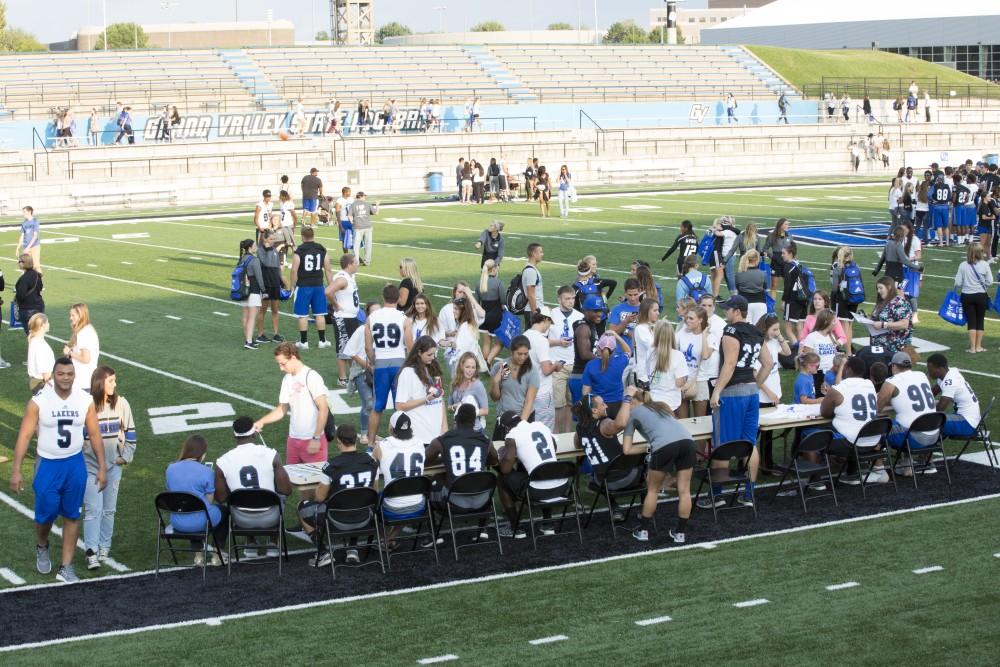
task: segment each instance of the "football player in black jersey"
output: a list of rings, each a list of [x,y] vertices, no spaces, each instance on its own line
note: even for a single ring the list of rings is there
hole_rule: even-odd
[[[676,261],[677,265],[677,276],[683,275],[683,268],[684,260],[689,256],[695,255],[698,249],[699,241],[693,230],[693,223],[689,220],[683,220],[680,225],[680,233],[661,258],[661,261],[666,261],[675,251],[679,250],[678,256]]]
[[[625,429],[631,411],[629,402],[623,402],[615,418],[608,418],[607,404],[599,395],[589,394],[582,397],[578,403],[574,405],[573,413],[577,420],[575,439],[576,448],[583,450],[591,465],[590,489],[595,490],[602,487],[606,470],[611,461],[622,454],[622,445],[617,436]],[[607,480],[609,490],[625,488],[635,483],[641,471],[637,468],[626,473]],[[624,517],[613,498],[609,498],[614,520],[623,521]],[[625,395],[630,396],[634,395],[636,390],[634,386],[625,387]]]

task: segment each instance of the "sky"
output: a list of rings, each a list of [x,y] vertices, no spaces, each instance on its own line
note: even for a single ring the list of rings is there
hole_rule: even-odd
[[[287,19],[295,23],[297,40],[310,40],[317,30],[329,30],[329,0],[147,0],[56,0],[55,4],[29,0],[6,0],[8,25],[26,30],[45,43],[67,40],[81,26],[102,24],[102,5],[106,2],[107,22],[133,21],[141,23],[233,21],[238,11],[240,20],[265,20],[268,8],[272,8],[274,19]],[[543,29],[552,22],[567,22],[575,26],[581,21],[588,29],[594,26],[594,0],[435,0],[373,0],[376,27],[394,20],[408,26],[415,32],[438,32],[441,21],[446,32],[459,31],[482,20],[499,20],[509,30]],[[648,9],[663,6],[662,0],[596,0],[600,29],[615,21],[631,19],[643,26],[648,26]],[[686,0],[685,7],[704,7],[707,0]],[[435,7],[447,7],[436,12]]]

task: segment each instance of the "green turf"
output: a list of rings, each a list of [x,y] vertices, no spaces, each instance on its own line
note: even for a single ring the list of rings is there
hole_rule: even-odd
[[[268,347],[251,353],[242,349],[238,308],[228,297],[228,281],[240,240],[252,234],[247,213],[240,216],[42,230],[43,237],[79,240],[43,246],[42,261],[47,268],[45,296],[55,338],[69,337],[68,306],[77,301],[87,301],[101,339],[102,361],[118,370],[120,393],[129,399],[137,419],[139,442],[135,463],[124,471],[112,556],[135,571],[152,565],[152,496],[162,488],[163,470],[175,457],[187,432],[153,435],[149,409],[216,402],[238,414],[261,415],[276,399],[281,378]],[[505,283],[523,264],[524,246],[538,238],[545,247],[545,297],[551,302],[559,285],[573,281],[577,261],[585,254],[598,254],[602,274],[624,281],[631,260],[642,257],[652,262],[668,302],[672,300],[674,260],[660,264],[659,257],[674,238],[680,219],[691,218],[700,234],[716,215],[734,214],[740,227],[753,220],[768,228],[779,215],[792,219],[792,228],[841,222],[886,220],[884,187],[852,186],[783,190],[595,196],[581,199],[577,207],[596,207],[601,211],[573,214],[569,221],[539,218],[537,206],[520,203],[485,206],[412,206],[383,209],[375,226],[375,265],[363,268],[359,281],[362,300],[376,300],[384,282],[398,280],[397,264],[404,255],[416,258],[432,301],[440,308],[456,280],[477,280],[480,257],[473,245],[480,232],[494,217],[507,222],[508,257],[500,277]],[[965,330],[945,323],[934,314],[964,254],[956,249],[927,250],[927,271],[917,336],[947,345],[952,365],[985,375],[965,375],[981,397],[990,395],[1000,374],[990,361],[996,358],[995,314],[987,327],[986,345],[991,355],[967,356]],[[18,332],[2,333],[3,355],[14,367],[0,373],[0,455],[10,456],[28,390],[24,370],[25,340]],[[31,583],[52,581],[33,573],[30,521],[0,503],[0,541],[25,547],[6,550],[0,562]],[[315,331],[304,359],[333,384],[337,373],[332,350],[315,350]],[[824,287],[831,249],[802,246],[801,259],[814,270],[820,287]],[[232,444],[225,428],[204,429],[210,442],[209,459],[214,459]],[[287,422],[268,427],[264,436],[283,453]],[[319,240],[336,251],[335,228],[320,227]],[[281,329],[286,338],[295,339],[295,319],[282,315]],[[860,249],[856,254],[864,267],[873,265],[878,252]],[[3,255],[0,262],[12,283],[13,259]],[[6,492],[10,463],[0,465],[0,483]],[[119,233],[147,233],[149,238],[111,239]],[[231,415],[197,421],[192,425],[231,421]],[[787,398],[795,373],[783,373]],[[29,508],[32,504],[30,489],[17,499]],[[874,293],[873,277],[864,271],[869,297]],[[647,210],[622,209],[633,204],[658,207]],[[992,417],[990,428],[1000,430],[1000,417]],[[342,397],[348,406],[358,406],[353,397]],[[782,201],[781,197],[806,198],[810,201]]]
[[[1000,597],[994,584],[998,575],[1000,541],[993,532],[983,531],[1000,509],[1000,501],[995,499],[873,520],[723,544],[711,550],[696,549],[623,559],[569,569],[245,619],[80,642],[2,655],[4,664],[76,665],[91,662],[141,661],[148,665],[175,664],[184,646],[197,646],[199,661],[226,662],[236,655],[257,665],[277,661],[320,661],[330,664],[414,664],[420,659],[450,654],[466,665],[663,664],[669,662],[818,665],[887,663],[990,665],[997,663],[993,634],[1000,619]],[[566,641],[531,646],[530,640],[564,634]],[[763,598],[769,603],[751,608],[734,608],[734,603]],[[668,615],[672,621],[641,627],[634,622]],[[856,581],[859,587],[827,591],[826,586]],[[945,569],[917,576],[912,570],[937,565]]]
[[[981,90],[973,96],[981,96],[988,84],[984,80],[940,65],[919,59],[881,51],[859,50],[805,50],[766,46],[746,46],[750,51],[794,86],[801,89],[802,84],[816,85],[824,78],[881,78],[906,79],[904,89],[911,79],[936,79],[941,86],[972,86]],[[994,97],[1000,92],[1000,88],[992,85],[993,93],[989,96]]]

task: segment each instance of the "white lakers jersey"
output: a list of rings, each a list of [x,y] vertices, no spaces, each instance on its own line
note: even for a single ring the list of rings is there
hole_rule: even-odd
[[[72,389],[68,398],[64,399],[58,395],[53,385],[47,383],[31,400],[37,405],[39,412],[37,451],[40,457],[50,459],[59,459],[68,458],[81,452],[85,441],[84,432],[87,413],[93,402],[92,396],[80,389]]]

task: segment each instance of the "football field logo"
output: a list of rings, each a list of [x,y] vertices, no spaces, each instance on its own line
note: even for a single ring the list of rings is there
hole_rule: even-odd
[[[826,247],[837,247],[842,245],[857,248],[874,248],[883,246],[888,235],[890,226],[884,223],[858,223],[856,224],[837,224],[819,227],[801,227],[793,229],[792,233],[795,241],[806,245]]]

